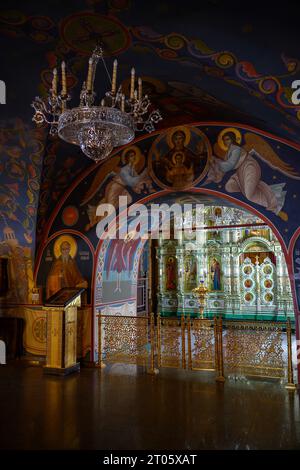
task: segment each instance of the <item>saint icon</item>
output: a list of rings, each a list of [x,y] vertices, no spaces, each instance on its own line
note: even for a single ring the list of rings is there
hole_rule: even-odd
[[[75,258],[77,250],[77,245],[75,239],[68,235],[63,235],[57,239],[54,245],[54,250],[55,259],[53,262],[48,275],[46,283],[46,293],[47,299],[64,287],[82,287],[86,288],[88,284],[81,274],[77,265]]]
[[[211,268],[212,282],[212,286],[213,290],[217,291],[221,290],[221,269],[220,264],[215,257],[214,259],[213,257]]]

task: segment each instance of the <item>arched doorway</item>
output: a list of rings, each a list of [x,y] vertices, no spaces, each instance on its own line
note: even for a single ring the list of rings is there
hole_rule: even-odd
[[[212,261],[220,265],[220,281],[208,299],[207,314],[226,313],[230,319],[231,315],[241,316],[250,311],[253,319],[275,320],[281,316],[285,319],[288,315],[294,321],[292,290],[289,275],[289,266],[286,247],[279,233],[267,218],[256,210],[232,197],[204,188],[195,188],[188,192],[175,193],[171,191],[164,191],[140,200],[139,204],[144,204],[148,207],[154,203],[197,203],[210,208],[210,223],[203,227],[206,234],[205,257],[196,255],[197,261],[196,277],[188,279],[190,284],[185,293],[184,280],[185,266],[193,261],[190,255],[192,240],[187,241],[188,248],[186,251],[169,246],[165,252],[159,246],[159,238],[149,250],[149,257],[153,260],[157,253],[176,258],[179,253],[181,257],[179,268],[177,264],[177,282],[180,277],[181,289],[173,288],[155,292],[153,286],[158,280],[154,273],[153,265],[148,265],[147,276],[152,272],[151,277],[147,279],[150,302],[149,309],[164,311],[159,296],[166,302],[171,301],[172,310],[164,313],[179,313],[192,314],[197,312],[197,305],[190,289],[205,274],[207,283],[214,283],[210,269]],[[100,242],[97,249],[97,260],[94,281],[94,351],[97,352],[97,332],[96,317],[100,312],[125,315],[134,315],[138,314],[137,291],[140,259],[145,245],[145,240],[106,240]],[[228,219],[229,211],[242,214],[253,220],[236,220],[232,224]],[[167,263],[161,260],[158,270],[161,282],[165,285]],[[244,272],[247,264],[255,270],[255,283],[248,285],[254,278]],[[260,294],[252,298],[253,292],[259,287]],[[220,246],[227,248],[220,252],[215,249]],[[216,230],[219,240],[212,235]],[[226,216],[222,217],[222,211],[228,212]],[[215,220],[211,219],[213,211]],[[250,229],[257,233],[249,233]]]
[[[272,230],[279,242],[286,262],[291,284],[297,325],[299,313],[300,294],[297,301],[295,293],[295,282],[300,293],[298,269],[300,248],[297,218],[298,171],[296,165],[299,148],[292,143],[247,125],[224,122],[200,122],[158,131],[138,139],[129,148],[137,154],[133,166],[128,163],[128,146],[117,150],[108,161],[89,168],[77,177],[49,216],[48,222],[45,226],[35,262],[35,279],[41,263],[46,271],[48,261],[43,258],[46,245],[51,237],[60,234],[62,229],[67,234],[74,231],[87,237],[93,248],[90,255],[93,259],[94,269],[87,259],[86,250],[82,250],[80,264],[89,265],[91,300],[90,309],[92,313],[92,340],[96,338],[95,313],[98,308],[114,308],[118,310],[127,304],[128,313],[135,309],[137,279],[133,276],[138,264],[137,252],[142,252],[142,245],[137,245],[136,249],[126,250],[126,255],[130,260],[127,271],[127,278],[119,277],[120,282],[127,282],[128,289],[125,297],[115,294],[118,273],[111,269],[108,278],[106,272],[109,257],[118,252],[116,243],[114,251],[110,242],[100,244],[95,231],[96,217],[96,208],[100,202],[113,202],[120,193],[128,195],[130,200],[135,203],[146,203],[159,198],[166,197],[175,192],[179,198],[186,190],[191,194],[203,194],[223,199],[260,217]],[[240,137],[242,146],[246,145],[250,136],[253,148],[261,158],[258,162],[261,172],[262,181],[274,192],[285,186],[279,206],[274,211],[264,205],[263,199],[250,196],[244,192],[237,191],[232,198],[232,185],[227,186],[227,181],[233,176],[234,171],[227,173],[221,180],[211,177],[212,153],[223,159],[225,149],[218,153],[215,146],[222,144],[223,133],[232,130]],[[183,181],[178,176],[178,169],[172,167],[176,165],[174,152],[181,151],[187,167],[182,169],[184,176]],[[129,184],[124,176],[131,170],[136,176]],[[275,165],[271,165],[267,157],[271,153],[274,158]],[[192,174],[188,170],[193,162],[197,163]],[[122,262],[116,264],[119,270],[123,270]],[[72,215],[71,226],[66,214]],[[125,283],[119,286],[124,293]],[[92,346],[92,359],[96,348]],[[72,219],[75,213],[81,216]],[[116,301],[113,305],[112,293]],[[297,337],[299,333],[296,325]]]
[[[192,292],[202,280],[208,289],[205,311],[205,317],[210,318],[216,315],[229,319],[285,321],[288,316],[294,323],[293,299],[285,259],[279,242],[267,225],[260,219],[247,212],[232,207],[210,205],[205,207],[205,219],[202,237],[198,241],[195,232],[187,232],[182,240],[164,240],[160,238],[149,258],[153,262],[148,272],[155,277],[151,297],[157,300],[153,311],[157,310],[164,316],[179,316],[183,313],[193,317],[199,315],[198,304]],[[221,213],[218,217],[214,217],[214,213]]]

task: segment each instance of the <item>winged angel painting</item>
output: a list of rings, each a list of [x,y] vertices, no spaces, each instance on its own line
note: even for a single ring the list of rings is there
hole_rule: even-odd
[[[225,190],[231,193],[240,192],[250,201],[264,207],[279,216],[285,222],[288,218],[287,214],[282,210],[285,202],[286,192],[284,188],[286,184],[285,182],[273,185],[269,185],[262,180],[262,173],[261,168],[257,159],[260,159],[272,168],[293,179],[300,179],[300,175],[292,166],[280,159],[271,146],[261,137],[253,133],[248,132],[244,134],[244,146],[241,145],[242,137],[240,132],[235,128],[226,128],[218,135],[218,141],[214,147],[214,152],[216,156],[212,157],[210,167],[205,185],[211,182],[219,183],[227,173],[233,171],[225,186]]]
[[[128,205],[132,202],[132,197],[129,190],[139,194],[144,193],[154,192],[151,179],[148,175],[147,166],[145,169],[145,157],[137,146],[131,146],[123,151],[121,156],[117,156],[100,166],[89,189],[84,196],[82,201],[81,206],[93,201],[100,188],[104,187],[104,183],[109,179],[101,198],[97,200],[95,205],[89,203],[87,209],[87,213],[89,218],[89,222],[84,229],[87,231],[99,222],[101,217],[96,216],[96,210],[98,205],[104,203],[110,203],[117,209],[119,205],[119,196],[127,196]]]

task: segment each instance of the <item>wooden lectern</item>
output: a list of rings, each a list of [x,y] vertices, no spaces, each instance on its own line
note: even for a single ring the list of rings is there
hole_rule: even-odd
[[[66,375],[79,370],[81,365],[77,362],[77,309],[81,304],[81,295],[85,289],[82,288],[63,288],[47,300],[43,308],[47,313],[47,348],[46,363],[44,370],[44,374]]]

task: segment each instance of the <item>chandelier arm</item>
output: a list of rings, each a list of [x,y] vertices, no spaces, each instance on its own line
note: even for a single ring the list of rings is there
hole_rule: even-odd
[[[145,122],[141,119],[136,121],[135,130],[139,132],[145,131],[149,133],[154,131],[155,129],[155,124],[157,124],[162,118],[161,114],[160,114],[159,110],[155,109],[157,110],[152,111],[148,117],[148,118]],[[139,124],[144,124],[140,127],[139,128]]]
[[[32,106],[35,110],[36,112],[39,111],[43,113],[50,113],[50,112],[47,107],[47,103],[42,100],[41,98],[37,97],[36,97],[32,104]]]

